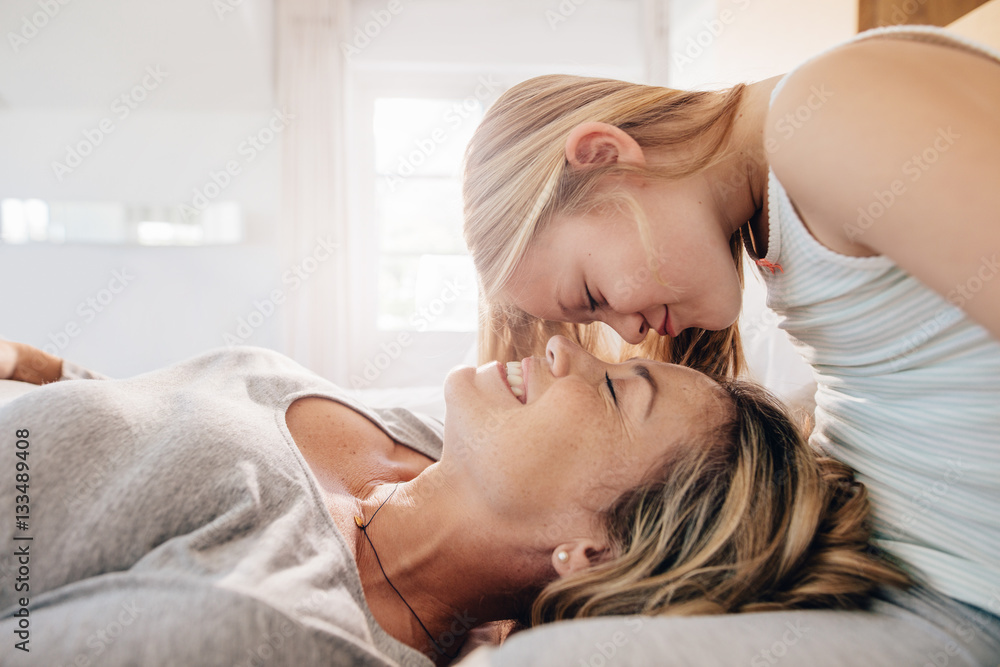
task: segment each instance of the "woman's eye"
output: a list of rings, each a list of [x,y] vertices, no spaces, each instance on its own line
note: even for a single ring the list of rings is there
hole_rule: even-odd
[[[613,384],[607,372],[605,375],[606,379],[606,383],[612,396],[615,405],[617,405],[617,397],[614,389]]]
[[[585,290],[589,308],[590,312],[594,312],[597,308],[598,304],[591,294],[588,287],[585,286]]]

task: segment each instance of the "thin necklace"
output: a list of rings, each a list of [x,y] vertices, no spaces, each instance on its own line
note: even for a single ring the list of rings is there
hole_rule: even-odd
[[[382,573],[387,582],[396,593],[404,604],[409,610],[432,643],[437,651],[450,660],[454,659],[455,656],[448,654],[438,643],[419,618],[414,609],[410,606],[397,588],[392,583],[385,571],[378,556],[377,552],[367,532],[367,528],[384,505],[394,494],[398,488],[399,484],[397,483],[393,490],[386,499],[382,501],[369,520],[366,523],[361,516],[354,516],[356,525],[358,526],[370,545],[377,562]]]

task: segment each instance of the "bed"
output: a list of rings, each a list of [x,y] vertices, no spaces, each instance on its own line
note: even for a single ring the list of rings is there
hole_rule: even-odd
[[[761,647],[751,665],[775,665],[787,654],[787,664],[802,664],[795,661],[795,652],[808,646],[810,655],[825,654],[834,665],[838,655],[851,656],[852,647],[836,645],[833,638],[788,626],[779,612],[772,612],[766,625],[733,619],[726,625],[714,625],[711,617],[667,619],[663,618],[620,617],[564,622],[516,634],[500,649],[479,649],[459,663],[464,667],[484,667],[497,665],[591,667],[615,664],[652,665],[726,664],[724,658],[709,650],[713,662],[707,661],[703,643],[696,645],[684,638],[696,635],[710,638],[721,646],[731,639]],[[802,413],[809,414],[812,408],[811,398],[815,388],[810,369],[798,358],[783,332],[777,326],[777,317],[764,306],[763,288],[754,275],[747,279],[747,295],[741,321],[749,363],[753,376]],[[374,407],[399,406],[443,419],[444,403],[441,387],[415,387],[407,388],[357,390],[359,400]],[[956,33],[1000,50],[1000,0],[992,0],[948,27]],[[36,388],[32,385],[0,379],[0,405]],[[859,623],[854,631],[859,639],[866,633],[878,633],[879,628]]]

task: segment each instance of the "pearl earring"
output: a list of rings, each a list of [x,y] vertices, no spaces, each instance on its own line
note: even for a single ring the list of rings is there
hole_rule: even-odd
[[[569,559],[569,554],[565,551],[559,551],[556,555],[557,559],[562,563],[566,563]]]

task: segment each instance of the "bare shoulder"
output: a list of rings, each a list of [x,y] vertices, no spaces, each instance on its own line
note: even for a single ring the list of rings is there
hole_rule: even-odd
[[[295,400],[286,411],[285,419],[290,435],[324,490],[334,493],[346,490],[356,497],[364,498],[381,482],[409,481],[434,462],[428,457],[394,440],[366,416],[346,405],[324,397],[308,396]]]
[[[877,236],[892,229],[873,230],[884,211],[920,185],[939,184],[940,188],[924,189],[921,197],[909,197],[911,205],[946,206],[949,179],[984,168],[982,187],[996,162],[996,149],[1000,147],[1000,63],[966,50],[938,44],[882,37],[848,44],[807,62],[787,77],[772,103],[765,126],[765,141],[771,166],[814,236],[833,250],[850,255],[883,254]],[[963,163],[964,169],[934,169],[938,162]],[[938,171],[934,179],[927,178],[930,171]]]

